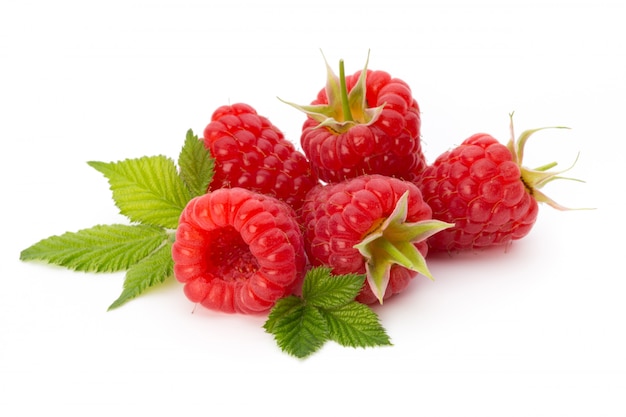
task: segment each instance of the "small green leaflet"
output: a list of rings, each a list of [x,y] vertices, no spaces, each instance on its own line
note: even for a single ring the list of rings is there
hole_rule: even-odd
[[[174,161],[164,156],[153,156],[108,163],[92,161],[87,163],[108,178],[115,203],[122,214],[128,217],[131,221],[173,229],[177,227],[179,216],[186,204],[190,199],[190,192],[178,174]]]
[[[363,285],[363,276],[355,274],[339,275],[332,276],[329,268],[323,267],[320,267],[309,270],[303,283],[302,296],[310,303],[317,306],[324,307],[332,306],[333,307],[341,306],[353,301],[360,291]]]
[[[199,140],[197,136],[193,134],[193,130],[188,130],[185,143],[180,153],[178,162],[180,170],[180,177],[187,187],[193,197],[205,194],[212,179],[214,171],[214,160],[211,156],[209,150],[205,148],[203,141]]]
[[[157,227],[142,225],[116,225],[99,225],[76,232],[67,232],[59,236],[52,236],[42,240],[21,252],[20,259],[24,261],[31,260],[39,260],[78,271],[89,272],[116,272],[125,270],[147,256],[159,246],[167,237],[165,230]]]
[[[299,358],[305,358],[322,347],[325,342],[331,340],[348,347],[366,347],[391,345],[390,339],[381,325],[376,314],[367,306],[354,300],[364,283],[365,275],[350,274],[333,276],[330,269],[326,267],[317,267],[310,270],[305,277],[301,297],[289,296],[279,300],[270,312],[268,319],[263,327],[268,333],[273,334],[278,346],[287,353]]]
[[[116,301],[110,305],[108,309],[110,310],[120,306],[131,299],[141,294],[148,288],[163,282],[173,274],[173,261],[171,257],[172,242],[167,242],[149,256],[143,259],[129,268],[126,274],[125,280],[123,285],[124,289],[122,293]]]
[[[341,345],[353,347],[371,347],[381,345],[391,345],[389,338],[381,326],[375,313],[367,306],[356,301],[331,309],[321,310],[328,324],[330,338]]]
[[[294,296],[289,296],[278,301],[273,308],[264,326],[265,330],[273,335],[278,345],[283,351],[302,359],[320,349],[329,338],[329,332],[327,323],[318,308],[306,304],[301,298]]]
[[[213,160],[201,141],[189,130],[180,154],[177,168],[174,161],[164,156],[145,157],[108,163],[93,161],[87,163],[108,178],[114,202],[122,214],[129,218],[132,224],[99,225],[89,228],[43,239],[21,252],[20,259],[24,261],[38,260],[65,267],[72,270],[88,272],[115,272],[126,271],[122,294],[109,306],[109,310],[116,308],[139,295],[149,288],[165,281],[173,272],[173,261],[171,257],[171,249],[174,236],[182,210],[193,197],[205,194],[213,175]]]

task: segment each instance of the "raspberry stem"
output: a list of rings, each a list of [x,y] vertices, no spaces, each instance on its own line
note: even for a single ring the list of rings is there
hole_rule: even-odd
[[[348,95],[345,74],[344,62],[342,58],[339,62],[339,74],[340,88],[341,102],[343,114],[343,120],[341,121],[348,122],[353,121]]]
[[[411,260],[391,242],[383,238],[378,242],[379,248],[387,254],[389,258],[395,260],[395,262],[403,266],[410,268],[412,264]]]

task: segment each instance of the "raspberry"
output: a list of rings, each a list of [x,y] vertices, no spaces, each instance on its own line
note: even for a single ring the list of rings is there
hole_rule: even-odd
[[[257,313],[266,311],[272,307],[277,300],[297,289],[305,273],[306,260],[302,235],[293,210],[285,203],[273,197],[236,187],[219,189],[191,200],[182,213],[172,251],[175,277],[184,284],[184,292],[189,299],[210,309],[226,312]]]
[[[205,146],[209,149],[215,161],[215,173],[209,189],[212,190],[227,187],[239,187],[270,195],[284,201],[297,210],[306,194],[319,181],[313,172],[305,155],[295,149],[292,143],[285,139],[284,134],[266,118],[257,114],[255,109],[243,102],[217,108],[204,131]]]
[[[521,239],[530,232],[538,217],[538,202],[544,202],[559,210],[567,210],[538,190],[563,172],[549,172],[556,162],[533,170],[522,166],[523,148],[528,138],[539,129],[524,131],[515,142],[511,121],[511,139],[506,147],[490,135],[482,133],[473,135],[454,148],[440,155],[423,173],[417,182],[427,203],[433,208],[433,218],[456,224],[453,228],[445,230],[429,239],[429,247],[438,250],[465,250],[510,244],[514,240]]]
[[[383,300],[403,291],[418,272],[431,277],[424,260],[428,250],[426,239],[434,233],[451,225],[431,220],[431,208],[424,202],[417,186],[407,181],[375,174],[362,176],[325,186],[319,185],[310,191],[302,208],[301,221],[305,229],[305,247],[312,266],[324,265],[332,268],[333,274],[366,273],[367,281],[356,300],[368,304]]]
[[[326,88],[321,90],[311,105],[301,106],[287,103],[308,114],[302,127],[301,145],[315,172],[322,181],[332,183],[366,174],[378,174],[406,179],[420,174],[426,165],[421,146],[420,131],[421,125],[420,110],[408,84],[399,78],[393,78],[386,71],[373,71],[366,68],[349,76],[344,76],[342,60],[338,78],[327,65],[328,78]]]

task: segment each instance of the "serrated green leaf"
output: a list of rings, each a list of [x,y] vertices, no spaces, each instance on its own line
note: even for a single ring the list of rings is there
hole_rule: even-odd
[[[365,275],[361,274],[332,275],[330,269],[326,267],[318,267],[308,271],[303,284],[302,295],[307,302],[318,307],[325,308],[334,308],[345,304],[353,300],[357,296],[361,289],[365,279]]]
[[[172,243],[168,242],[154,252],[129,268],[126,274],[122,292],[118,299],[109,306],[108,311],[120,306],[139,295],[149,288],[162,283],[173,274],[173,261],[171,255]]]
[[[326,321],[320,312],[316,307],[304,304],[296,298],[288,297],[284,306],[278,306],[279,318],[273,310],[275,315],[266,329],[273,334],[278,346],[287,353],[296,357],[301,358],[308,356],[318,350],[328,339],[328,327]]]
[[[292,295],[279,299],[269,313],[268,318],[263,327],[268,333],[274,333],[275,329],[276,323],[284,317],[292,313],[304,304],[301,298]]]
[[[20,259],[24,261],[33,260],[40,260],[74,270],[88,272],[113,272],[125,270],[154,251],[167,237],[166,232],[160,228],[144,225],[99,225],[76,232],[67,232],[58,236],[52,236],[42,240],[21,252]]]
[[[205,194],[213,177],[214,171],[214,160],[211,155],[210,150],[206,148],[203,142],[189,129],[187,133],[185,142],[178,159],[178,163],[180,171],[180,176],[190,192],[192,197],[199,196]]]
[[[364,283],[365,278],[363,274],[332,275],[329,267],[315,267],[308,271],[304,279],[302,297],[290,296],[279,300],[272,309],[264,326],[267,332],[273,334],[277,343],[282,350],[296,357],[303,358],[315,352],[328,340],[332,340],[344,346],[355,347],[365,347],[390,345],[391,343],[375,312],[365,305],[354,301]]]
[[[335,309],[323,309],[321,313],[328,325],[329,333],[329,338],[344,346],[353,347],[370,347],[375,346],[392,345],[386,332],[379,322],[378,317],[368,306],[355,301]]]
[[[87,163],[103,174],[108,179],[115,203],[122,214],[128,217],[131,221],[173,229],[177,227],[180,214],[187,203],[191,198],[190,194],[182,180],[179,176],[173,160],[164,156],[153,156],[108,163],[93,161]]]

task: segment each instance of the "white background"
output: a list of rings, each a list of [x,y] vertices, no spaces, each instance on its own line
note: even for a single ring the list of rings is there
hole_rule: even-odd
[[[0,4],[0,128],[3,240],[0,265],[0,415],[29,416],[60,411],[66,416],[147,415],[156,412],[173,415],[292,415],[559,416],[626,416],[626,276],[624,269],[623,175],[626,57],[623,2],[617,0],[431,1],[238,1],[220,2],[180,0],[70,1],[2,0]],[[516,130],[559,124],[573,129],[540,132],[527,146],[528,165],[539,165],[556,160],[566,168],[580,151],[580,159],[569,175],[587,182],[555,182],[544,189],[562,204],[597,210],[558,212],[544,205],[532,233],[508,249],[429,258],[435,283],[419,277],[404,294],[376,309],[395,346],[354,350],[331,343],[304,362],[283,354],[261,327],[265,318],[218,314],[193,307],[174,280],[109,313],[105,309],[122,291],[123,274],[94,275],[19,260],[19,252],[42,238],[91,226],[125,221],[113,204],[105,178],[86,164],[87,160],[110,161],[161,154],[176,158],[189,127],[201,133],[215,107],[241,101],[251,104],[297,143],[303,116],[275,97],[307,104],[324,85],[325,71],[320,48],[333,66],[343,57],[348,74],[361,68],[370,49],[370,68],[384,70],[408,82],[422,109],[424,150],[429,160],[473,133],[483,131],[508,141],[508,112],[515,111]]]

